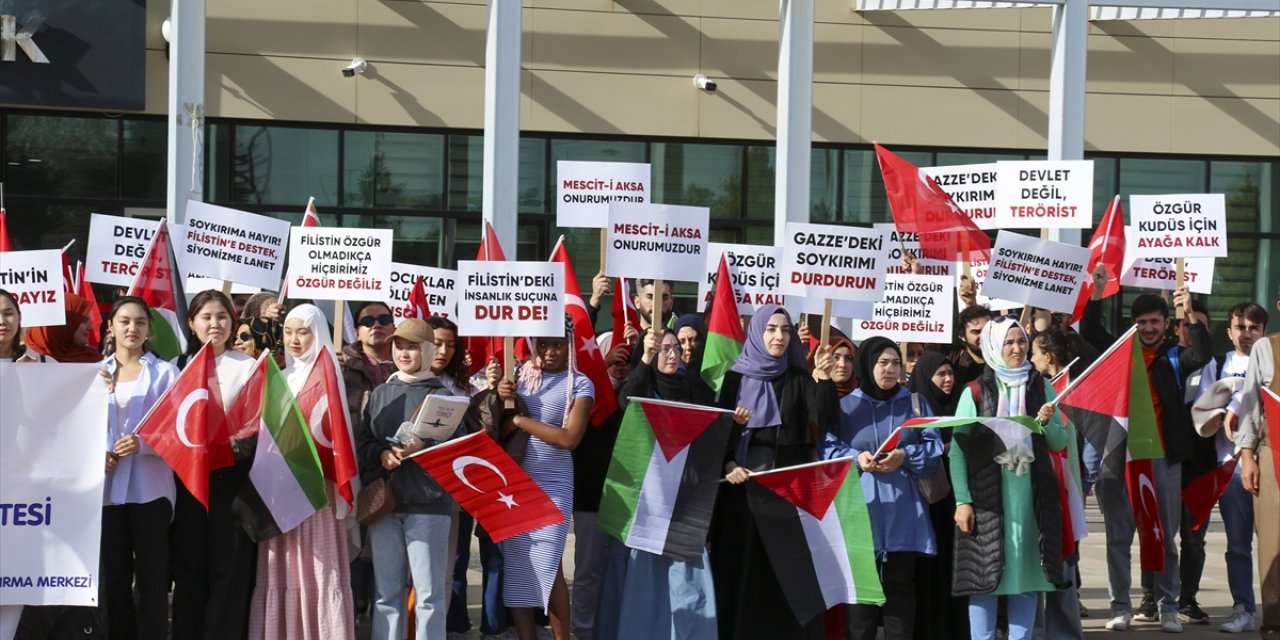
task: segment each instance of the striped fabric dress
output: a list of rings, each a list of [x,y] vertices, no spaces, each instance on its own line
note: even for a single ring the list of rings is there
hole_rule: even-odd
[[[564,522],[511,537],[500,544],[504,560],[503,599],[505,606],[547,609],[553,582],[565,548],[573,505],[573,465],[570,451],[555,447],[535,437],[531,437],[521,466],[547,494],[564,515]],[[531,418],[552,426],[563,426],[567,399],[568,371],[557,373],[542,373],[541,389],[528,395],[521,391]],[[576,373],[573,379],[573,398],[594,398],[593,385],[586,376]]]

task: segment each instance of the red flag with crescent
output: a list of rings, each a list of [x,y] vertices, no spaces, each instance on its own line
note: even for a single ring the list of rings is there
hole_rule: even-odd
[[[206,343],[139,424],[136,435],[150,446],[171,467],[190,493],[208,510],[209,498],[209,472],[213,455],[210,444],[214,434],[223,433],[224,414],[214,358],[211,345]]]
[[[564,516],[541,487],[485,431],[472,434],[429,449],[411,458],[432,476],[479,523],[496,543],[515,535],[564,521]]]
[[[339,384],[333,357],[328,345],[322,345],[321,350],[303,386],[297,395],[297,402],[313,436],[325,478],[335,483],[338,492],[350,506],[354,504],[353,480],[358,474],[346,404]]]
[[[1126,474],[1127,486],[1139,541],[1141,570],[1145,572],[1159,572],[1164,570],[1164,539],[1167,534],[1164,530],[1160,518],[1153,464],[1151,459],[1130,459],[1126,465]]]
[[[549,261],[564,264],[565,287],[565,313],[572,317],[575,346],[576,369],[590,379],[596,391],[589,422],[594,426],[600,426],[619,409],[604,360],[595,337],[590,315],[584,302],[562,235],[554,247]]]

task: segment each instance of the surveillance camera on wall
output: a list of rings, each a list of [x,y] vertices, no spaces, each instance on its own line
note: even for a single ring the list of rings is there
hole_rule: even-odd
[[[715,92],[717,89],[717,83],[704,74],[698,74],[694,76],[693,81],[697,88],[710,92]]]
[[[356,57],[346,67],[341,70],[342,76],[349,78],[353,77],[358,74],[364,74],[368,67],[368,64],[366,60],[360,57]]]

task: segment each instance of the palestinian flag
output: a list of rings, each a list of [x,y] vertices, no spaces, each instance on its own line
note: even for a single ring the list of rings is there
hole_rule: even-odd
[[[311,434],[285,379],[270,354],[264,354],[238,396],[230,414],[248,415],[256,409],[259,425],[254,461],[247,478],[233,504],[233,511],[239,516],[242,526],[251,539],[258,543],[292,530],[328,503],[323,471]]]
[[[870,521],[858,474],[853,470],[851,457],[754,474],[746,485],[748,502],[769,560],[797,620],[803,625],[839,603],[884,605],[885,597],[878,577]]]
[[[1147,369],[1134,325],[1078,378],[1060,393],[1060,404],[1116,418],[1127,432],[1128,454],[1132,460],[1164,458],[1164,450],[1153,406]]]
[[[706,383],[718,394],[721,388],[725,374],[734,364],[742,352],[746,339],[739,317],[726,258],[722,254],[710,311],[707,315],[708,334],[703,352],[703,362],[701,374]]]
[[[634,549],[683,560],[697,560],[702,554],[716,496],[731,423],[731,413],[696,405],[632,397],[626,409],[604,484],[597,521],[599,528]]]
[[[187,349],[186,333],[182,322],[187,313],[186,306],[166,221],[162,218],[145,256],[139,265],[136,277],[127,294],[139,297],[147,303],[151,311],[150,342],[156,354],[163,359],[172,360]]]

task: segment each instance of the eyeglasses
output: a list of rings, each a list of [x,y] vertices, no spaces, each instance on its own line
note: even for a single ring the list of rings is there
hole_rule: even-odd
[[[253,338],[251,332],[240,332],[237,337],[238,341],[243,342],[250,342]]]
[[[659,352],[665,354],[671,353],[669,354],[681,355],[684,349],[679,345],[664,345],[659,348]]]
[[[387,326],[394,323],[394,317],[390,314],[381,314],[376,316],[368,315],[360,318],[357,324],[362,327],[371,328],[377,324]]]

